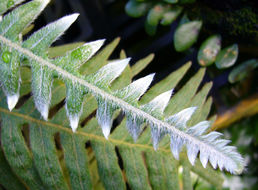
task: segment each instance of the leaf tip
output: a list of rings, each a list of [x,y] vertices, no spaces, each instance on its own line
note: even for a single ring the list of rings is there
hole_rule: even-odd
[[[92,49],[92,53],[90,54],[94,55],[103,45],[105,41],[105,39],[101,39],[99,40],[98,40],[91,42],[85,44],[85,45],[89,45]]]
[[[75,14],[68,15],[64,17],[63,18],[63,22],[66,23],[71,23],[76,22],[74,21],[78,18],[79,14],[80,13],[73,13]]]
[[[41,106],[40,112],[42,116],[44,119],[45,120],[49,119],[48,118],[48,106],[46,105],[42,105],[44,106]]]
[[[156,152],[158,149],[158,143],[153,143],[153,147]]]
[[[129,57],[130,58],[121,59],[110,62],[109,63],[110,65],[117,66],[115,67],[119,70],[119,74],[123,71],[130,61],[132,59]]]
[[[12,111],[12,110],[15,106],[17,103],[19,98],[19,94],[18,93],[10,96],[7,96],[7,101],[9,110]]]
[[[144,77],[137,80],[139,84],[145,85],[147,89],[151,83],[152,82],[155,75],[155,73],[151,73],[153,74],[150,74]],[[146,89],[147,90],[146,88],[144,91],[144,93]]]
[[[76,116],[69,116],[70,124],[71,127],[73,132],[77,132],[76,131],[78,127],[79,119],[79,117],[75,115]]]
[[[108,126],[102,126],[102,131],[104,136],[108,141],[108,137],[110,133],[110,127]]]
[[[174,91],[174,89],[170,89],[172,90],[169,90],[165,92],[164,93],[165,97],[169,97],[169,100],[172,96]]]
[[[40,9],[41,7],[42,11],[50,1],[51,0],[39,0],[37,1],[41,3]]]

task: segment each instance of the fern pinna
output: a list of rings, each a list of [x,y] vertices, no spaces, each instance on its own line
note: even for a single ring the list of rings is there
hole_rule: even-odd
[[[126,58],[113,61],[106,64],[105,53],[109,51],[105,49],[95,57],[91,58],[103,45],[104,39],[82,44],[62,55],[51,57],[49,48],[52,43],[62,35],[77,18],[78,14],[68,15],[35,32],[23,41],[23,33],[49,2],[49,0],[33,0],[16,8],[1,18],[0,27],[1,56],[0,63],[0,78],[3,91],[7,99],[7,105],[10,111],[15,107],[21,94],[24,98],[30,91],[30,84],[35,106],[45,121],[40,120],[37,113],[28,111],[34,109],[31,101],[10,112],[5,109],[5,103],[1,100],[1,141],[3,149],[1,153],[1,159],[5,163],[4,153],[7,160],[22,183],[9,173],[9,178],[31,189],[37,189],[46,187],[50,189],[90,189],[94,180],[86,164],[87,160],[84,151],[85,142],[89,140],[94,151],[100,178],[107,189],[125,189],[125,183],[120,170],[113,165],[116,160],[114,147],[110,143],[119,146],[131,146],[120,136],[125,134],[124,128],[118,127],[109,138],[114,117],[122,110],[126,118],[120,125],[126,126],[134,141],[141,144],[148,144],[149,131],[144,127],[149,126],[154,149],[167,152],[166,148],[169,141],[171,152],[177,160],[182,157],[184,168],[183,173],[189,174],[189,168],[197,173],[212,183],[216,184],[209,176],[214,174],[208,169],[211,174],[207,174],[202,170],[198,161],[194,167],[189,166],[184,158],[184,153],[179,154],[185,145],[187,156],[191,164],[195,164],[196,158],[199,152],[201,163],[205,169],[209,160],[213,168],[223,168],[233,174],[240,174],[243,169],[243,160],[234,147],[228,145],[229,141],[219,138],[221,133],[208,131],[210,121],[200,121],[207,117],[210,102],[200,104],[210,88],[210,84],[206,86],[193,98],[203,74],[203,69],[193,78],[197,84],[187,94],[192,83],[187,84],[170,102],[173,90],[166,87],[174,87],[189,67],[188,63],[172,75],[170,79],[171,84],[154,86],[145,94],[153,79],[154,73],[133,82],[131,80],[144,66],[137,64],[131,69],[128,64],[130,59]],[[144,189],[150,187],[146,174],[139,177],[140,181],[133,181],[131,175],[136,175],[134,171],[145,171],[143,160],[141,160],[141,151],[121,148],[120,155],[124,160],[130,155],[139,162],[134,163],[137,170],[131,170],[132,163],[124,163],[128,183],[134,190],[143,185]],[[65,99],[65,111],[68,118],[73,132],[65,127],[64,112],[62,108],[54,117],[49,118],[49,107],[63,101],[61,97]],[[58,160],[53,135],[60,132],[61,145],[65,155],[65,167],[62,167]],[[151,156],[162,162],[171,160],[171,167],[163,170],[169,171],[176,167],[177,161],[153,154],[145,158],[149,166],[154,164]],[[0,3],[0,13],[2,14],[20,1],[4,1]],[[26,123],[30,125],[28,147],[23,138],[25,134]],[[103,140],[98,131],[97,120],[105,137],[109,142],[99,145]],[[87,116],[96,109],[96,119],[87,122]],[[87,127],[78,129],[79,122],[82,126],[84,121],[80,122],[80,118],[86,118]],[[66,88],[66,96],[64,97],[63,82]],[[0,177],[0,184],[6,184],[4,180]],[[170,186],[180,188],[176,182]],[[69,182],[65,181],[66,175],[70,176]],[[182,92],[186,92],[185,99],[182,99]],[[107,164],[111,164],[109,168],[101,167]],[[190,105],[183,101],[191,100]],[[139,145],[139,148],[147,148],[143,145]],[[203,106],[200,108],[194,107],[197,105]],[[155,168],[149,167],[149,172]],[[154,189],[155,184],[150,182]],[[29,79],[31,71],[31,84]],[[24,134],[20,131],[22,126]],[[154,180],[155,176],[149,176]],[[25,77],[29,82],[25,82]]]

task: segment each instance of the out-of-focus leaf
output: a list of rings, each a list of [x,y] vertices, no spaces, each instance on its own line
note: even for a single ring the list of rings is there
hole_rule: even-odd
[[[242,63],[236,67],[230,72],[229,77],[228,79],[230,83],[234,83],[242,80],[253,70],[257,67],[258,67],[258,60],[256,59],[252,59],[247,61],[246,61]]]
[[[179,1],[177,0],[162,0],[168,3],[172,3],[170,4],[174,3],[177,3]]]
[[[221,48],[221,37],[218,35],[214,35],[212,36],[211,36],[203,42],[198,53],[198,61],[201,66],[208,66],[215,62],[217,54],[218,54]]]
[[[194,3],[196,1],[194,0],[180,0],[180,3],[185,4],[190,3]]]
[[[146,31],[148,35],[152,36],[156,34],[157,29],[157,25],[151,25],[147,22],[145,22],[145,31]]]
[[[144,15],[148,10],[150,6],[150,3],[142,2],[138,2],[135,0],[132,0],[128,1],[125,7],[125,10],[128,15],[132,17],[140,17]]]
[[[258,113],[258,94],[255,94],[255,95],[242,101],[235,106],[231,108],[224,113],[218,116],[215,122],[212,127],[212,130],[219,130],[225,128],[229,126],[233,123],[243,118],[248,117],[254,115]]]
[[[147,19],[148,24],[154,26],[158,25],[158,24],[161,19],[164,12],[164,7],[162,7],[162,6],[158,4],[159,5],[156,5],[148,12]]]
[[[220,51],[218,55],[217,54],[216,62],[215,62],[218,69],[228,68],[228,67],[232,66],[236,62],[238,55],[238,46],[237,44],[233,44],[233,45],[227,47]]]
[[[172,23],[178,16],[182,11],[182,7],[178,6],[174,6],[176,7],[173,7],[169,10],[164,13],[161,22],[162,25],[168,25]]]
[[[176,30],[174,36],[174,44],[176,51],[181,52],[186,50],[192,46],[197,40],[200,29],[201,29],[202,23],[201,21],[192,21],[187,23],[186,23],[179,26]]]
[[[190,22],[190,20],[187,15],[188,14],[184,14],[180,20],[179,25],[177,26],[181,26],[183,24]]]

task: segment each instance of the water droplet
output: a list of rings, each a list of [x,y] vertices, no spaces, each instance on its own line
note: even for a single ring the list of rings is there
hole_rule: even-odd
[[[6,63],[10,63],[11,57],[11,52],[7,51],[5,51],[2,55],[2,60]]]
[[[9,0],[7,4],[7,8],[9,8],[13,6],[14,5],[14,1],[13,0]]]

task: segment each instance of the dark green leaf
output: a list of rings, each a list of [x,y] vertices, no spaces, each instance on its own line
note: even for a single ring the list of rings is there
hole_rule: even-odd
[[[235,67],[230,73],[228,79],[230,83],[234,83],[242,80],[249,75],[251,71],[258,67],[258,60],[256,59],[252,59],[247,61],[246,61]]]

